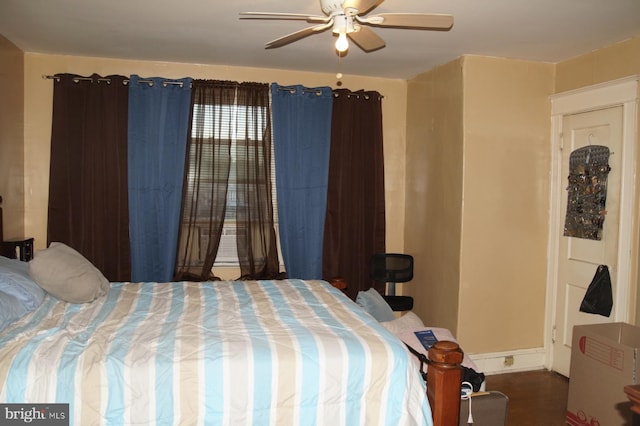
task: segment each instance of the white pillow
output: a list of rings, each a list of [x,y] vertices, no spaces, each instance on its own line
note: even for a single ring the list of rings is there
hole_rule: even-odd
[[[383,326],[394,335],[397,335],[404,331],[409,330],[418,330],[424,328],[424,323],[416,314],[410,311],[403,315],[399,318],[389,321],[385,321],[381,322],[382,327]]]
[[[32,278],[45,290],[59,299],[73,303],[85,303],[90,302],[107,293],[110,286],[109,282],[99,270],[84,257],[74,249],[62,243],[52,242],[48,249],[36,252],[35,256],[29,263],[29,272]]]
[[[449,329],[434,327],[425,327],[422,320],[413,312],[409,311],[400,318],[390,321],[381,322],[381,325],[387,329],[399,339],[427,357],[428,353],[414,332],[428,329],[432,330],[435,336],[438,341],[446,340],[456,342],[457,341]],[[464,352],[462,365],[480,371],[474,361]],[[413,357],[416,362],[417,358]],[[484,382],[482,386],[484,390]]]

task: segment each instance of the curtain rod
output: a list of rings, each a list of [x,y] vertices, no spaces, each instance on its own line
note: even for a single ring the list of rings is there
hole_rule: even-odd
[[[162,81],[163,86],[172,85],[178,85],[182,88],[185,83],[181,81],[169,79]],[[303,88],[302,93],[314,93],[319,96],[323,93],[320,89]],[[277,90],[289,91],[291,94],[295,93],[296,87],[287,86],[278,86]],[[346,91],[347,96],[356,96],[358,97],[364,93],[360,92],[354,92],[347,89],[337,89],[342,91]],[[74,77],[73,81],[77,83],[80,81],[94,81],[93,77]],[[61,77],[54,75],[42,75],[42,79],[51,79],[59,81]],[[152,87],[154,83],[154,80],[141,79],[137,83],[145,83]],[[111,83],[111,78],[97,78],[96,81],[101,82]],[[127,84],[131,81],[127,79],[123,80],[123,84]],[[339,95],[334,89],[333,94],[337,98]],[[365,94],[365,99],[369,99],[369,95]],[[384,99],[384,96],[380,95],[379,99]]]
[[[168,85],[178,85],[183,88],[185,82],[174,80],[163,80],[162,83],[165,88]],[[89,77],[74,77],[73,81],[77,83],[80,81],[89,81],[93,82],[95,78]],[[58,81],[60,80],[60,77],[55,75],[43,75],[42,78],[45,79],[52,79]],[[140,79],[137,83],[143,83],[153,86],[154,82],[153,80],[144,79]],[[98,78],[94,81],[101,82],[105,82],[108,84],[112,83],[110,78]],[[123,80],[123,84],[127,84],[131,81],[128,79]]]
[[[286,86],[279,86],[278,85],[277,90],[282,91],[287,91],[293,95],[296,91],[296,87]],[[322,94],[322,90],[318,89],[303,88],[301,93],[314,93],[319,96]]]
[[[277,90],[287,91],[292,94],[294,94],[297,88],[290,86],[277,86]],[[304,93],[314,93],[319,96],[322,94],[322,90],[318,89],[303,88],[302,91]],[[346,91],[347,96],[356,96],[358,97],[364,94],[362,92],[354,92],[347,89],[338,89],[336,90]],[[338,98],[339,94],[335,92],[337,91],[333,91],[333,95]],[[369,100],[369,95],[365,94],[364,95],[365,99]],[[384,96],[380,95],[379,99],[384,99]]]
[[[368,100],[370,99],[370,95],[365,93],[359,92],[347,91],[346,95],[349,97],[354,96],[358,98],[363,95],[364,99]],[[339,97],[341,93],[336,93],[336,91],[333,92],[334,97]],[[384,95],[379,95],[378,99],[380,100],[384,99]],[[338,89],[341,90],[348,90],[346,89]]]

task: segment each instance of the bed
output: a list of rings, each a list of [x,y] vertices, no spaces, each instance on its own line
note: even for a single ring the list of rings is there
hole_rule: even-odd
[[[110,283],[107,291],[89,303],[70,303],[46,293],[38,307],[0,331],[0,403],[69,403],[70,424],[153,424],[278,425],[282,424],[319,425],[432,425],[432,416],[424,384],[403,344],[340,291],[324,281],[281,280],[277,281],[241,281],[154,283]]]

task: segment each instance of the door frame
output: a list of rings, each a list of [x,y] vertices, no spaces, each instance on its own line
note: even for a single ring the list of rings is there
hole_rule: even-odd
[[[618,256],[617,293],[614,302],[616,307],[614,321],[629,322],[631,313],[635,313],[636,300],[629,297],[636,294],[631,292],[631,275],[634,264],[631,258],[633,243],[632,233],[634,222],[636,159],[636,153],[638,109],[638,83],[640,76],[636,75],[616,80],[557,94],[551,96],[551,151],[549,228],[548,241],[548,256],[545,325],[545,367],[553,370],[553,342],[555,338],[556,310],[556,282],[558,270],[558,252],[557,235],[562,232],[564,221],[562,214],[565,206],[561,205],[561,196],[566,187],[566,177],[560,176],[562,156],[562,125],[564,116],[619,106],[623,108],[622,138],[622,156],[620,222]]]

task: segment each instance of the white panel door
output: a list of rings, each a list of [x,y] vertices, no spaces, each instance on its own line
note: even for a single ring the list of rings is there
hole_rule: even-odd
[[[611,170],[608,176],[606,210],[601,241],[563,236],[559,231],[557,245],[558,249],[554,335],[553,344],[553,370],[569,377],[572,331],[574,325],[608,322],[614,321],[616,308],[615,303],[610,317],[579,312],[579,306],[599,264],[608,265],[611,276],[614,302],[616,298],[616,281],[618,269],[618,250],[620,227],[621,182],[623,145],[623,107],[619,106],[599,110],[564,116],[562,124],[562,164],[559,178],[563,180],[563,189],[568,186],[570,155],[576,149],[590,145],[601,145],[609,147],[611,154],[609,160]],[[563,224],[567,209],[568,192],[564,190],[561,197],[559,213]]]

